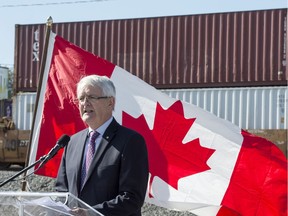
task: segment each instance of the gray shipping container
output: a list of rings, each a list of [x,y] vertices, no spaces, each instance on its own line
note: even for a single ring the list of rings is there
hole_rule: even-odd
[[[83,22],[53,23],[53,32],[84,49],[97,55],[123,68],[157,88],[164,89],[226,87],[271,86],[282,86],[287,85],[288,75],[287,66],[287,9],[268,10],[192,15],[114,20],[91,21]],[[16,25],[15,38],[15,65],[16,81],[14,86],[15,92],[36,92],[38,82],[40,61],[42,56],[45,30],[45,24],[32,24],[30,25]]]
[[[288,91],[287,87],[251,87],[247,88],[223,88],[189,89],[168,89],[160,90],[172,97],[198,106],[210,112],[223,119],[230,121],[243,129],[287,129],[288,121]],[[35,107],[36,93],[18,93],[13,102],[16,106],[13,113],[13,119],[16,125],[16,128],[22,130],[30,130],[32,125],[33,113],[34,107]]]
[[[218,117],[229,121],[243,129],[249,130],[254,129],[288,129],[288,88],[283,86],[284,87],[258,87],[236,88],[225,88],[185,89],[166,89],[162,91],[172,97],[200,107],[214,114]]]
[[[36,92],[32,93],[27,92],[25,93],[19,93],[13,97],[13,118],[12,118],[15,124],[17,130],[31,130],[33,121],[33,113],[35,109],[36,96]]]

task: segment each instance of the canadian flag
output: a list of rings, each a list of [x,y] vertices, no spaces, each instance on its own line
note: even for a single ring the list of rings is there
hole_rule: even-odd
[[[51,32],[49,41],[47,58],[43,80],[40,92],[40,99],[35,120],[30,155],[30,164],[49,152],[61,135],[66,134],[71,135],[85,127],[80,117],[77,105],[73,102],[76,97],[76,84],[82,76],[91,74],[106,75],[114,82],[116,89],[116,107],[113,115],[119,123],[135,130],[142,134],[146,141],[149,157],[150,177],[147,192],[146,202],[167,208],[182,211],[189,211],[198,215],[268,215],[287,215],[287,161],[283,153],[272,143],[264,139],[248,133],[229,122],[221,119],[191,104],[171,98],[123,69],[74,45]],[[61,151],[42,168],[38,170],[37,174],[56,178],[61,156]]]

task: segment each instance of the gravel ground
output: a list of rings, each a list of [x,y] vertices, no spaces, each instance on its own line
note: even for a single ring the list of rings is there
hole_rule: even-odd
[[[31,190],[31,191],[38,192],[50,192],[54,191],[54,179],[52,178],[45,177],[33,175],[29,177],[28,178],[28,185]],[[145,203],[143,207],[142,208],[142,216],[195,216],[194,214],[187,212],[181,212],[169,210],[159,207],[156,206],[151,204]],[[21,191],[22,185],[21,181],[13,181],[6,184],[0,188],[0,192],[7,191]],[[0,171],[0,182],[1,182],[9,178],[17,173],[20,169],[19,167],[15,166],[11,166],[9,169]],[[1,206],[0,216],[4,215],[7,216],[12,214],[8,214],[6,210],[2,209],[2,207]]]

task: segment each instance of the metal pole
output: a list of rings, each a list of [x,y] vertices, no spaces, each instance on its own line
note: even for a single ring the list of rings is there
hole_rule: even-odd
[[[35,107],[34,111],[33,116],[32,126],[30,135],[28,148],[27,150],[27,154],[26,159],[25,166],[26,168],[29,163],[29,160],[33,135],[34,128],[35,124],[35,120],[38,107],[39,100],[40,96],[40,93],[43,81],[44,72],[46,64],[47,54],[48,47],[50,35],[52,28],[53,20],[51,16],[47,19],[46,25],[46,29],[44,46],[40,67],[40,71],[38,83],[36,98]],[[26,176],[26,172],[22,175],[24,176],[24,180],[22,184],[22,191],[25,191],[26,189],[26,182],[25,178]]]

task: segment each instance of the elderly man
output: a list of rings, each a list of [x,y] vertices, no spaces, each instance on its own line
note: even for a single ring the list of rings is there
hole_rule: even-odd
[[[112,114],[115,106],[115,97],[116,93],[115,88],[111,80],[104,76],[90,75],[81,79],[77,86],[77,95],[80,113],[82,119],[89,127],[73,135],[69,143],[66,147],[64,151],[56,182],[56,191],[70,192],[91,206],[99,212],[108,216],[114,215],[137,216],[141,216],[141,208],[144,202],[147,187],[149,171],[148,170],[148,159],[146,146],[144,138],[140,134],[117,123]]]

